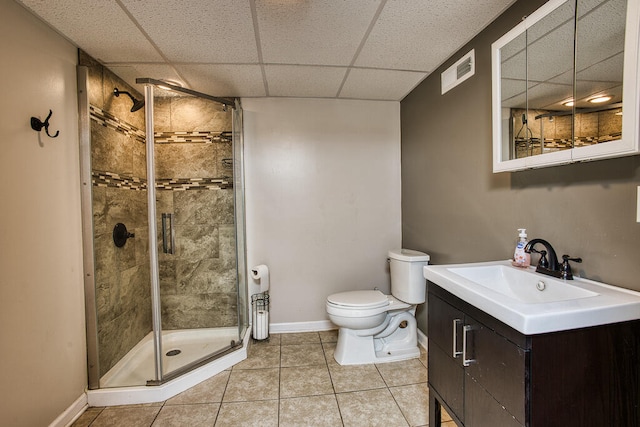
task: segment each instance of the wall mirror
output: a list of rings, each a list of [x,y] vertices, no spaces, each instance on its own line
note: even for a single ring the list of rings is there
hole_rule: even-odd
[[[639,7],[640,0],[551,0],[526,18],[492,45],[493,172],[512,171],[635,154],[639,152],[638,137],[639,87],[638,83]]]

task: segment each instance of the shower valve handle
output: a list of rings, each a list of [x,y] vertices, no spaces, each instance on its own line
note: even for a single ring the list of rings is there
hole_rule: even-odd
[[[123,247],[125,244],[128,238],[134,238],[136,234],[128,232],[126,226],[122,223],[117,223],[113,230],[113,236],[114,244],[118,247]]]

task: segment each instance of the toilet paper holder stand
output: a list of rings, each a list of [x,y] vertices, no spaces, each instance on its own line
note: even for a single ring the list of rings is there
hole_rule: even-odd
[[[252,314],[252,335],[254,340],[264,340],[269,338],[269,295],[268,290],[264,292],[258,293],[251,296]]]

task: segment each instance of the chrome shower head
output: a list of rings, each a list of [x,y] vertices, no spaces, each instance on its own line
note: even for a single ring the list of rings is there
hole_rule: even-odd
[[[125,94],[129,96],[133,103],[133,105],[130,111],[133,112],[137,111],[144,107],[145,103],[144,99],[140,100],[138,100],[134,97],[127,91],[121,91],[117,88],[114,88],[113,94],[117,97],[121,94]]]

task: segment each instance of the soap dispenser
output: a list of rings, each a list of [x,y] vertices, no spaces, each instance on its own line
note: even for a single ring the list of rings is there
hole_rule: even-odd
[[[519,233],[517,242],[514,253],[514,258],[511,265],[518,267],[526,268],[530,266],[530,253],[525,252],[525,247],[528,243],[527,238],[526,229],[520,228],[522,229],[518,229]]]

